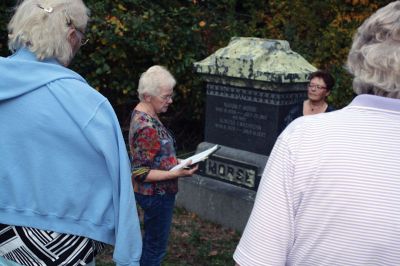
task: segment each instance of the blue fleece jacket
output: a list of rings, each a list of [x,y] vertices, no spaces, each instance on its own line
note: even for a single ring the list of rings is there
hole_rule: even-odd
[[[12,225],[25,226],[58,232],[83,236],[106,243],[115,245],[114,258],[118,265],[139,265],[141,250],[141,235],[130,175],[130,164],[118,121],[112,108],[106,98],[90,87],[80,75],[60,65],[54,60],[38,61],[32,52],[25,49],[21,49],[8,58],[0,58],[0,223]]]

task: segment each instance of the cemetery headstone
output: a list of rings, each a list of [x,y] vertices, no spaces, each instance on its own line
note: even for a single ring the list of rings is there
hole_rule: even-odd
[[[200,165],[198,173],[192,177],[180,179],[180,191],[177,198],[177,205],[199,214],[202,217],[240,231],[244,228],[253,205],[256,192],[264,167],[278,135],[284,118],[290,109],[296,104],[306,99],[308,75],[316,69],[301,56],[291,50],[288,41],[253,38],[233,37],[228,46],[220,49],[210,56],[203,60],[194,64],[194,70],[201,76],[204,81],[206,92],[206,106],[205,139],[197,148],[198,153],[217,144],[222,147]]]

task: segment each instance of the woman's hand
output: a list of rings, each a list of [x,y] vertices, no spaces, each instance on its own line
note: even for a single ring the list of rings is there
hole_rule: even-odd
[[[191,163],[191,160],[185,164],[185,166],[177,170],[175,170],[176,174],[176,177],[192,176],[198,169],[198,164],[194,165],[194,167]]]
[[[178,173],[178,177],[191,176],[198,170],[198,165],[197,163],[194,167],[190,168],[182,168],[176,171],[180,172]]]
[[[171,171],[161,170],[154,169],[150,170],[144,182],[155,182],[164,180],[175,179],[180,177],[191,176],[198,170],[198,165],[191,165],[191,161],[188,161],[183,168],[176,170]]]

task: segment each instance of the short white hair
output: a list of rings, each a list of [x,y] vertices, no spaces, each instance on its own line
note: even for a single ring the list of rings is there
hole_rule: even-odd
[[[163,66],[156,65],[149,68],[146,72],[142,73],[139,80],[138,89],[138,96],[141,101],[144,99],[144,94],[150,94],[148,95],[158,96],[160,93],[160,88],[165,87],[174,88],[176,81],[170,72]]]
[[[354,37],[353,43],[348,58],[347,65],[349,72],[354,75],[353,88],[357,94],[373,94],[397,98],[400,93],[400,1],[395,1],[380,9],[368,18],[358,29]]]
[[[71,47],[67,40],[67,35],[71,24],[76,28],[84,32],[87,25],[89,12],[82,0],[24,0],[16,7],[16,11],[8,25],[9,39],[9,49],[13,52],[23,47],[27,48],[36,55],[39,60],[54,58],[64,65],[68,65],[72,59],[74,55]]]

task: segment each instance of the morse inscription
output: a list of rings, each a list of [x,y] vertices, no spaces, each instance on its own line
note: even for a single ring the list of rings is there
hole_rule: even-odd
[[[204,168],[204,175],[215,178],[231,183],[238,185],[255,190],[256,188],[257,167],[247,164],[235,161],[231,161],[224,158],[220,158],[217,156],[213,156],[206,160]]]

